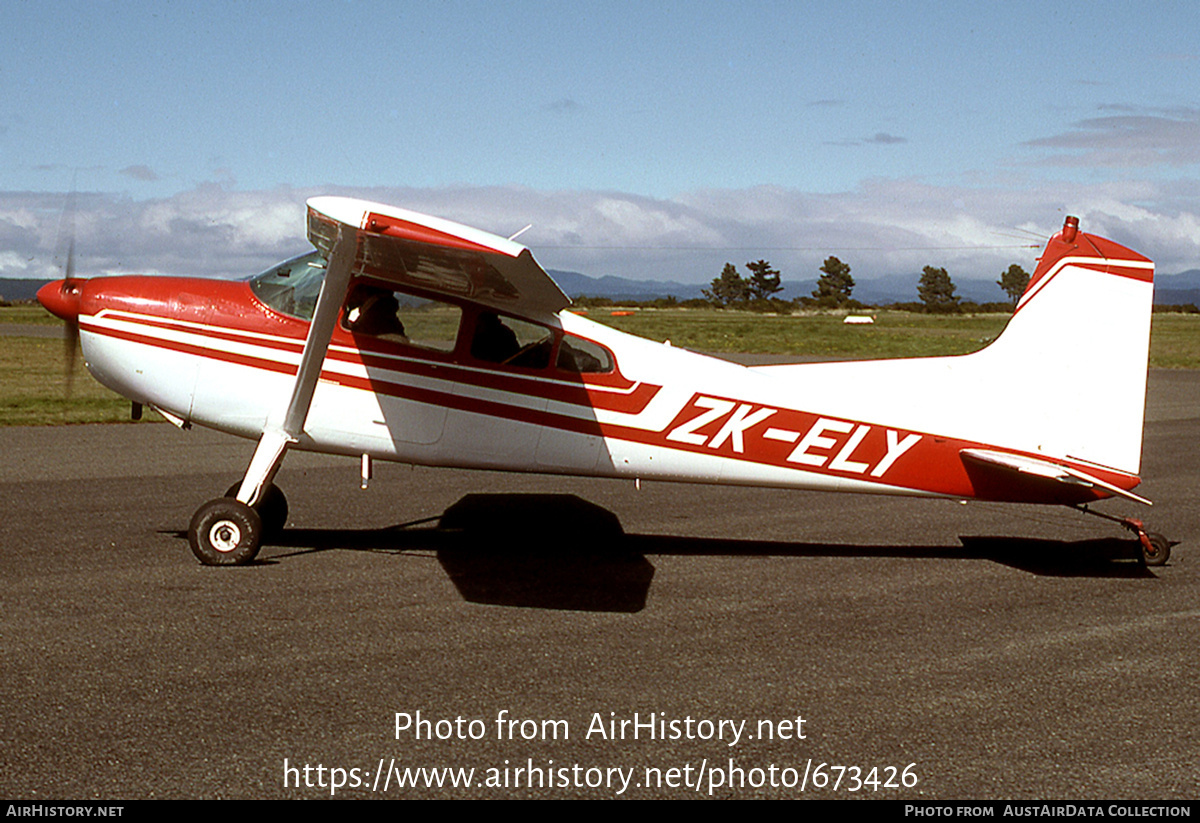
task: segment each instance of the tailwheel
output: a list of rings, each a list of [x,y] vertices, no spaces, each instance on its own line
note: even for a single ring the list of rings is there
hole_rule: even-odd
[[[1171,543],[1164,535],[1154,532],[1139,531],[1138,537],[1141,548],[1141,559],[1146,566],[1160,566],[1166,564],[1170,556],[1171,550]]]
[[[260,500],[253,508],[259,515],[262,525],[262,532],[264,536],[278,535],[286,525],[289,512],[289,507],[285,494],[274,483],[270,483],[263,492]],[[235,498],[242,484],[238,482],[231,486],[225,493],[225,498]]]
[[[220,498],[208,502],[199,508],[191,520],[188,532],[189,543],[195,556],[203,565],[243,565],[252,562],[260,548],[262,532],[262,520],[254,509],[232,498]]]
[[[1160,533],[1147,531],[1142,520],[1131,517],[1119,517],[1091,510],[1085,505],[1075,505],[1078,511],[1118,523],[1137,537],[1140,551],[1138,559],[1146,566],[1161,566],[1167,563],[1171,553],[1172,542]]]

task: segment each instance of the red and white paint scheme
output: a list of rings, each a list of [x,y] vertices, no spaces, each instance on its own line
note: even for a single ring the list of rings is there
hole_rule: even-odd
[[[69,279],[44,286],[38,298],[50,311],[77,325],[87,366],[99,381],[139,404],[149,405],[183,428],[194,423],[259,441],[242,483],[198,510],[189,530],[193,550],[204,564],[241,564],[254,559],[265,533],[283,526],[287,504],[272,480],[288,448],[361,456],[365,484],[371,458],[427,465],[840,491],[1077,505],[1116,495],[1136,500],[1142,436],[1153,283],[1152,261],[1111,241],[1080,232],[1074,217],[1051,239],[1003,335],[978,353],[951,357],[747,367],[621,333],[570,312],[570,301],[522,245],[478,230],[389,206],[337,196],[308,200],[308,237],[317,250],[242,282],[148,276]],[[1140,535],[1146,562],[1164,562],[1170,544],[1131,519],[1122,522]]]

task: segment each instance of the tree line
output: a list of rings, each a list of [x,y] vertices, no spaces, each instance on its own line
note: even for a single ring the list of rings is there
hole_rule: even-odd
[[[773,311],[789,310],[797,307],[859,310],[864,305],[853,298],[854,282],[849,265],[834,256],[829,256],[819,270],[821,274],[811,297],[801,297],[794,301],[784,301],[774,296],[781,290],[780,274],[766,259],[746,263],[749,277],[743,277],[732,263],[726,263],[720,275],[713,279],[708,289],[703,290],[704,299],[709,305],[719,308],[744,308]],[[952,313],[962,311],[969,306],[978,309],[1013,309],[1026,288],[1031,277],[1020,265],[1012,264],[995,283],[1008,295],[1009,304],[964,304],[945,268],[925,266],[918,285],[919,303],[899,304],[899,308],[912,308],[931,313]]]

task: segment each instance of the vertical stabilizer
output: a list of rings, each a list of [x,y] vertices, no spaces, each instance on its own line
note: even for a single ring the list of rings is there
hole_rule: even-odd
[[[757,371],[784,377],[798,407],[819,399],[823,413],[929,433],[1054,461],[1073,461],[1136,476],[1140,466],[1153,288],[1153,263],[1143,256],[1109,240],[1081,232],[1074,217],[1050,240],[1007,327],[992,344],[977,352],[959,356],[761,367]]]
[[[1079,231],[1078,220],[1068,216],[1062,231],[1051,238],[1005,331],[989,348],[969,357],[1007,382],[1020,400],[1025,425],[1038,432],[1038,450],[1050,456],[1081,460],[1135,474],[1139,471],[1144,415],[1153,289],[1153,263],[1145,257],[1111,241]]]

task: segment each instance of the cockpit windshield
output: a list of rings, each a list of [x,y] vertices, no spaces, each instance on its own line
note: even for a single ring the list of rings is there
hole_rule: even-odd
[[[326,270],[327,260],[321,251],[314,251],[285,261],[251,278],[250,285],[253,292],[261,301],[276,311],[305,320],[312,320],[317,300]]]

